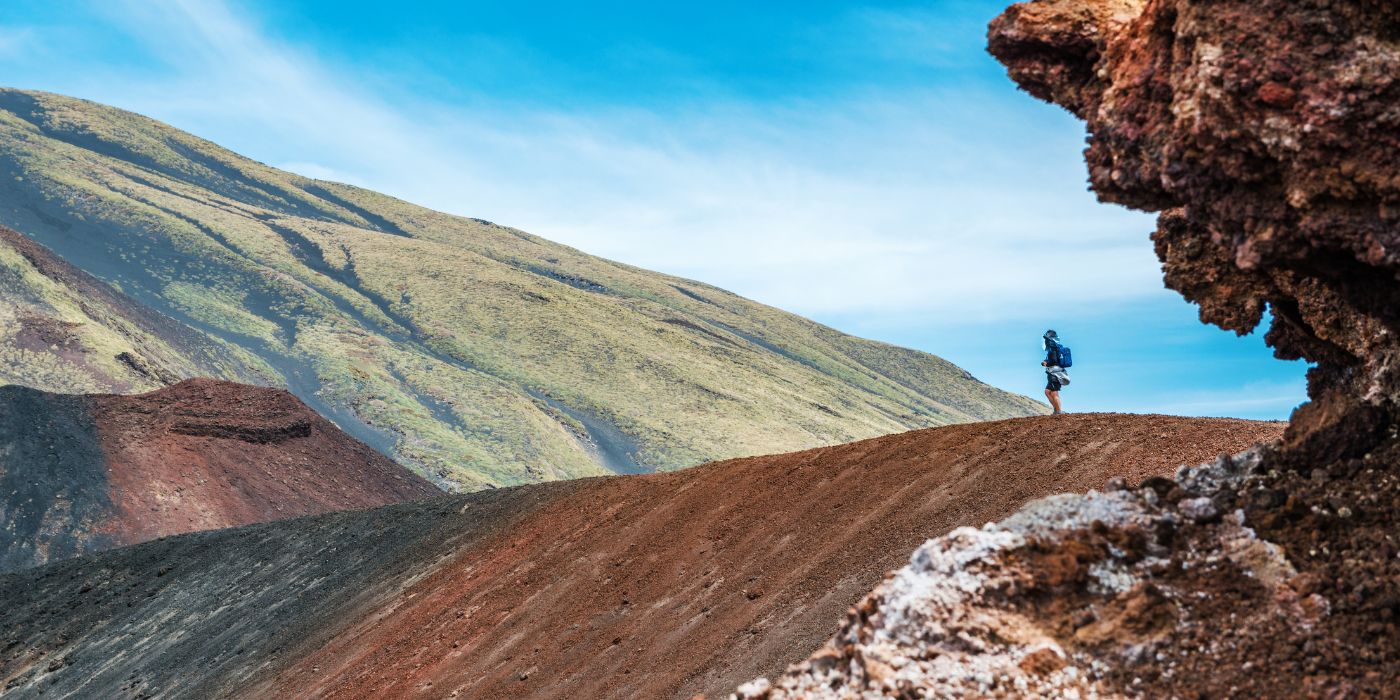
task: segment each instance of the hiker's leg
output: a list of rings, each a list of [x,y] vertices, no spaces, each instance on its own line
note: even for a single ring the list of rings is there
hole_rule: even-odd
[[[1055,413],[1057,414],[1062,413],[1062,408],[1059,393],[1058,391],[1053,391],[1047,390],[1046,394]]]

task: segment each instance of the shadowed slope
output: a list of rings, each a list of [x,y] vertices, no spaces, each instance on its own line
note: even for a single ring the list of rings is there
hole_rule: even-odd
[[[260,367],[255,358],[232,345],[223,344],[137,302],[90,275],[70,265],[44,247],[10,229],[0,226],[0,384],[17,384],[66,393],[149,390],[190,377],[215,375],[252,382],[271,380],[272,370]]]
[[[335,510],[365,508],[441,494],[434,486],[344,434],[284,391],[209,380],[191,380],[142,396],[62,396],[14,386],[0,388],[0,515],[8,528],[0,539],[0,570],[22,568],[80,554],[186,532],[228,527]]]
[[[0,629],[9,629],[0,675],[15,696],[136,695],[403,697],[422,691],[432,696],[485,697],[686,697],[696,690],[725,688],[800,659],[831,633],[840,614],[922,541],[960,524],[977,524],[1006,515],[1030,497],[1100,485],[1113,476],[1140,478],[1278,437],[1282,423],[1089,414],[943,427],[804,452],[716,463],[684,472],[557,483],[174,538],[0,578]]]
[[[434,212],[373,192],[278,171],[141,116],[56,95],[0,89],[0,219],[132,297],[250,354],[298,396],[351,433],[443,484],[462,489],[629,471],[678,468],[721,458],[812,447],[920,427],[1043,413],[1041,404],[987,386],[939,357],[859,339],[706,285],[612,263],[504,226]]]

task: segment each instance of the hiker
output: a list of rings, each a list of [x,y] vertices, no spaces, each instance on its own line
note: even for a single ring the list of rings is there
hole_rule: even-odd
[[[1051,405],[1055,415],[1063,413],[1059,392],[1062,388],[1070,383],[1070,379],[1066,370],[1072,363],[1070,349],[1059,342],[1058,335],[1055,330],[1047,330],[1043,337],[1043,348],[1046,352],[1046,358],[1041,364],[1045,369],[1047,376],[1047,383],[1045,394]]]

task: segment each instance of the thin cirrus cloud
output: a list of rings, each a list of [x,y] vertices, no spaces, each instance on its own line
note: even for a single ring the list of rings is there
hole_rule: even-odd
[[[711,92],[704,100],[655,105],[597,104],[566,110],[478,94],[447,102],[391,88],[392,78],[320,57],[312,48],[275,37],[254,18],[216,0],[134,0],[91,5],[148,60],[95,71],[68,72],[55,88],[150,114],[249,155],[310,176],[348,181],[450,212],[496,220],[604,256],[717,284],[765,302],[810,315],[921,315],[954,321],[1018,316],[1041,285],[1045,268],[1059,270],[1061,303],[1107,305],[1161,293],[1155,260],[1141,238],[1151,226],[1144,217],[1097,204],[1083,185],[1081,128],[1052,108],[1033,104],[1006,85],[848,86],[835,94],[783,95],[768,99]],[[915,53],[939,26],[927,11],[857,10],[838,49],[848,53],[870,47],[881,62],[943,60],[955,46]],[[489,46],[493,56],[510,55],[509,45]]]
[[[698,18],[664,6],[568,5],[537,16],[489,3],[399,8],[349,1],[332,15],[308,0],[248,0],[237,6],[216,0],[8,0],[0,29],[0,67],[11,84],[85,97],[150,115],[252,157],[308,176],[357,184],[446,211],[498,221],[613,259],[704,281],[857,333],[934,352],[1005,388],[1037,396],[1042,387],[1037,339],[1047,325],[1066,331],[1083,359],[1071,410],[1133,410],[1282,417],[1303,398],[1301,366],[1274,362],[1258,337],[1240,339],[1200,325],[1178,296],[1165,290],[1147,237],[1149,216],[1098,204],[1086,189],[1082,127],[1067,114],[1018,94],[981,48],[984,21],[1003,4],[997,0],[958,0],[900,8],[840,7],[833,3],[742,7],[719,0]],[[731,41],[719,50],[698,44],[697,32],[721,28]]]
[[[32,28],[24,27],[0,27],[0,58],[11,58],[35,49],[35,33]]]
[[[1267,418],[1280,417],[1298,405],[1304,396],[1302,382],[1297,379],[1283,382],[1250,382],[1241,387],[1232,387],[1210,390],[1188,391],[1174,397],[1169,402],[1152,404],[1136,408],[1172,414],[1222,416],[1257,416]]]

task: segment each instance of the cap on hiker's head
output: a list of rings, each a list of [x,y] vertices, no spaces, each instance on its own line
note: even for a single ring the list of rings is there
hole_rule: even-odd
[[[1057,334],[1055,330],[1047,330],[1043,337],[1048,338],[1058,338]]]

